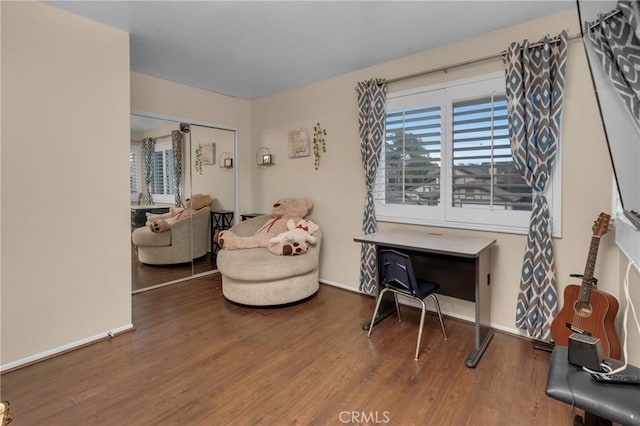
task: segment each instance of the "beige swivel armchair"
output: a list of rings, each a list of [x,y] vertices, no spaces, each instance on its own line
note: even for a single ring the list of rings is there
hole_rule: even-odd
[[[265,306],[282,305],[306,299],[316,293],[319,288],[319,265],[322,233],[319,229],[314,235],[317,240],[316,244],[311,246],[305,254],[294,256],[280,256],[270,253],[266,247],[232,250],[219,250],[217,257],[217,266],[222,276],[222,291],[225,298],[237,303],[254,306]],[[247,236],[252,235],[270,219],[272,215],[263,215],[238,223],[230,229],[239,236]]]

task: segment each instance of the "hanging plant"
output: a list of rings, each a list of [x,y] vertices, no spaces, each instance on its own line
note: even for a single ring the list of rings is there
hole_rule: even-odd
[[[314,163],[315,169],[318,170],[321,157],[323,153],[326,153],[326,129],[322,128],[319,122],[314,126],[313,141],[313,147],[315,160]]]
[[[198,146],[195,151],[196,156],[195,157],[195,170],[200,174],[202,174],[203,168],[203,149],[202,144],[198,144]]]

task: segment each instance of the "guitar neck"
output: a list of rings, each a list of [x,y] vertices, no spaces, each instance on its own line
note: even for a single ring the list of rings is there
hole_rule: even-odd
[[[591,241],[584,272],[582,282],[580,296],[580,301],[584,302],[588,302],[590,298],[590,295],[593,284],[594,272],[596,263],[600,240],[600,236],[596,235],[593,235]]]

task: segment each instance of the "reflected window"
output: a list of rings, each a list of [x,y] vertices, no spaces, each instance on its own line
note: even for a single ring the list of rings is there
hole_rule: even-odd
[[[151,186],[151,191],[154,202],[160,202],[171,203],[175,200],[176,186],[174,167],[174,155],[172,145],[171,138],[161,138],[156,140],[153,167]]]
[[[142,191],[142,182],[143,180],[142,175],[141,152],[140,145],[137,143],[132,143],[130,146],[130,154],[129,158],[130,162],[130,199],[133,201],[137,201],[139,195]]]

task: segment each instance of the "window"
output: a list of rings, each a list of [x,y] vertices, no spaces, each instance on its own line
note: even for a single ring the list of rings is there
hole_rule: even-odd
[[[531,211],[532,205],[532,192],[519,171],[515,167],[510,147],[507,111],[507,101],[505,95],[492,95],[487,97],[466,101],[454,102],[452,108],[452,207],[502,208]]]
[[[130,148],[130,196],[131,200],[137,202],[139,193],[142,192],[142,180],[141,169],[142,171],[141,162],[141,150],[139,144],[131,143]]]
[[[155,147],[151,185],[151,191],[154,202],[173,203],[175,200],[176,186],[174,168],[174,158],[171,138],[163,138],[156,140]]]
[[[439,105],[427,105],[423,107],[392,112],[386,115],[385,172],[383,177],[384,183],[383,190],[379,193],[386,203],[396,204],[439,205],[440,199],[440,165],[441,113]]]
[[[381,155],[374,193],[378,220],[431,225],[523,233],[527,232],[533,199],[533,194],[514,164],[510,148],[504,78],[503,73],[388,95],[387,103],[385,143]],[[548,197],[554,218],[554,236],[559,233],[559,212],[553,211],[553,205],[559,207],[559,185],[549,184]]]

